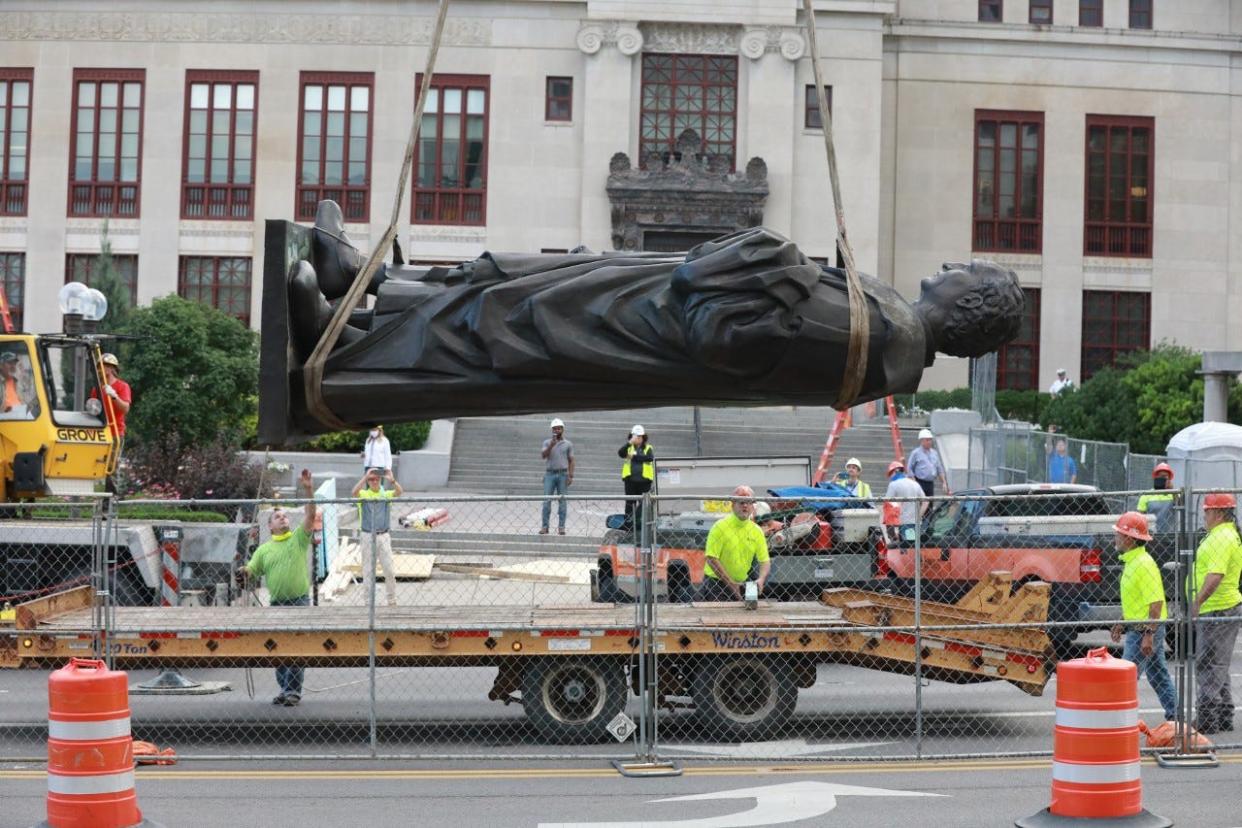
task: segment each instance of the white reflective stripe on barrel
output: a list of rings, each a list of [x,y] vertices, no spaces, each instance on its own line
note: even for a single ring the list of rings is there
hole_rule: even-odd
[[[1140,761],[1115,764],[1104,764],[1053,762],[1053,779],[1057,781],[1090,784],[1118,783],[1134,781],[1140,779]]]
[[[1084,729],[1118,729],[1138,726],[1138,707],[1119,710],[1091,710],[1064,708],[1057,706],[1055,720],[1056,725]]]
[[[129,717],[108,720],[70,722],[48,719],[49,738],[71,741],[81,741],[111,739],[131,735],[131,721]]]
[[[126,792],[135,788],[135,775],[132,769],[118,773],[102,775],[78,776],[61,775],[48,772],[48,793],[72,795],[88,795]]]

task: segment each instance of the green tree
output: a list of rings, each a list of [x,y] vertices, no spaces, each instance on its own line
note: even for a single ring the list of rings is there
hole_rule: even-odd
[[[1172,435],[1203,418],[1204,379],[1197,374],[1202,362],[1201,354],[1183,347],[1162,343],[1145,359],[1139,360],[1124,376],[1123,383],[1136,403],[1136,419],[1129,443],[1133,451],[1151,454],[1163,454]]]
[[[90,286],[102,292],[108,303],[108,310],[100,325],[99,330],[106,333],[114,333],[124,328],[130,316],[131,309],[130,292],[113,260],[107,220],[105,220],[101,230],[100,253],[96,260]]]
[[[1105,368],[1095,373],[1090,379],[1073,389],[1056,395],[1042,412],[1042,421],[1045,427],[1055,424],[1059,431],[1080,439],[1130,443],[1137,418],[1137,405],[1134,395],[1124,382],[1124,371],[1113,368]]]
[[[168,296],[133,311],[124,332],[139,337],[125,346],[125,378],[133,388],[134,402],[127,420],[129,434],[143,444],[175,436],[183,447],[201,447],[221,439],[237,442],[244,419],[252,413],[258,378],[258,354],[257,335],[238,320],[218,310],[175,296]]]

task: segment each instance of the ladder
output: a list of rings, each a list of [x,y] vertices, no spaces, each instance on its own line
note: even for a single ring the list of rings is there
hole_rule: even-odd
[[[815,472],[812,478],[812,486],[817,485],[825,479],[835,453],[842,432],[853,424],[850,410],[846,409],[837,413]],[[884,398],[895,460],[904,464],[904,453],[901,442],[899,426],[897,421],[896,406],[892,396],[888,396]]]

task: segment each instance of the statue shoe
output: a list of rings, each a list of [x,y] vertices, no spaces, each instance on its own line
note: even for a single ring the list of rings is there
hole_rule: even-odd
[[[334,300],[342,297],[347,293],[357,274],[365,264],[366,258],[352,243],[346,234],[342,212],[336,201],[324,200],[318,204],[312,242],[312,260],[318,279],[318,287],[327,299]],[[385,280],[385,268],[381,263],[366,290],[372,294],[376,293],[379,284]]]
[[[331,321],[334,311],[319,287],[316,272],[309,262],[302,260],[293,265],[288,278],[288,309],[291,329],[290,333],[299,364],[304,364],[309,358]],[[338,344],[348,344],[365,336],[365,331],[347,324],[338,339]],[[370,313],[357,311],[350,316],[352,322]]]

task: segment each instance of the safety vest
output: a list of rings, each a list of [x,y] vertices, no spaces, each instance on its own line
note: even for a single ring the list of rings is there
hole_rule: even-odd
[[[629,479],[631,472],[631,459],[635,453],[639,453],[645,456],[649,456],[653,454],[653,446],[647,443],[643,448],[641,452],[632,445],[628,445],[627,456],[622,467],[621,475],[622,479]],[[650,481],[654,481],[654,464],[650,462],[641,463],[641,474],[643,478]]]
[[[1150,510],[1150,505],[1158,502],[1165,501],[1171,502],[1174,498],[1173,494],[1168,493],[1162,494],[1145,494],[1140,497],[1137,506],[1137,510],[1142,513],[1146,513]]]

